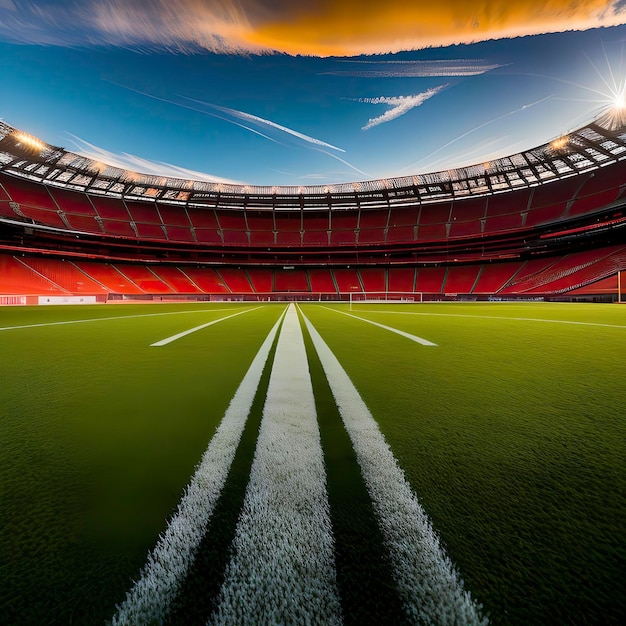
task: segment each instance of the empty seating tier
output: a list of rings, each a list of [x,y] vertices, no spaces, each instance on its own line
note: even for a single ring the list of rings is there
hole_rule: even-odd
[[[518,296],[558,294],[599,281],[626,269],[626,245],[604,248],[543,259],[485,264],[455,265],[435,267],[341,268],[218,268],[178,265],[151,265],[75,260],[70,261],[52,257],[15,256],[0,253],[0,295],[105,295],[109,294],[134,295],[228,295],[315,294],[345,299],[351,293],[386,294],[420,292],[432,297],[467,296]]]

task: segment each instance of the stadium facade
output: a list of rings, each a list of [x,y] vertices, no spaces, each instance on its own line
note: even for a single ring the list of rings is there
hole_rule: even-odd
[[[615,299],[620,271],[626,268],[626,124],[606,114],[563,137],[524,152],[464,168],[398,178],[322,186],[292,187],[239,186],[145,175],[112,167],[45,143],[0,121],[0,303],[32,303],[39,298],[156,299],[346,299],[357,293],[390,298],[400,294],[417,294],[429,300],[549,297]]]

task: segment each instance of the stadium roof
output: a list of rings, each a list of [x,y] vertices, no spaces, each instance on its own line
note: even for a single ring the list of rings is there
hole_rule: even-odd
[[[95,194],[223,209],[258,209],[297,210],[369,208],[409,205],[479,196],[532,186],[590,171],[626,158],[626,119],[613,111],[566,135],[538,147],[485,163],[439,172],[358,182],[309,186],[243,186],[142,174],[110,166],[46,143],[5,123],[0,121],[0,171],[57,187]]]

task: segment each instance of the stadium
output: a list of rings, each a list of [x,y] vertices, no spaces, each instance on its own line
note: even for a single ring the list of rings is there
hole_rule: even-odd
[[[617,278],[625,263],[623,226],[624,132],[610,114],[546,145],[485,164],[419,176],[305,188],[237,186],[144,176],[119,170],[44,143],[6,124],[0,126],[3,238],[3,303],[34,303],[33,297],[90,298],[95,302],[118,298],[228,300],[341,300],[364,297],[439,300],[446,298],[479,299],[527,297],[619,299]]]
[[[626,321],[626,9],[622,0],[524,2],[481,0],[429,3],[385,0],[0,0],[0,625],[181,626],[227,625],[616,626],[626,623],[626,506],[624,345]]]
[[[3,612],[7,623],[153,624],[254,623],[618,624],[624,615],[623,337],[624,309],[606,303],[621,301],[620,271],[626,268],[626,126],[607,114],[557,140],[496,161],[444,172],[321,187],[245,187],[135,174],[59,149],[4,123],[0,127],[0,302],[2,352],[5,360],[3,500]],[[29,306],[56,303],[81,306]]]

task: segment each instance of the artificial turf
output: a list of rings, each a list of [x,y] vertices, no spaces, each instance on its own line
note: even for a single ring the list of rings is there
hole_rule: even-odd
[[[624,346],[626,342],[626,307],[609,305],[497,304],[368,305],[354,305],[352,313],[432,340],[438,347],[421,346],[391,332],[332,311],[333,306],[347,312],[347,305],[306,305],[302,307],[359,389],[473,595],[482,603],[494,624],[620,624],[626,617],[626,511]],[[110,619],[166,523],[242,377],[283,306],[270,305],[214,325],[161,348],[150,348],[150,343],[253,305],[186,305],[0,308],[0,327],[137,314],[141,317],[0,331],[0,622],[20,624],[95,624]],[[358,494],[358,481],[318,361],[309,357],[318,408],[337,540],[351,531],[339,498],[346,485],[329,474],[345,471],[355,486],[355,515],[372,516]],[[363,551],[361,536],[356,551],[346,541],[338,551],[339,584],[350,590],[351,557]],[[564,324],[513,318],[561,320],[610,325]],[[244,452],[252,447],[244,436]]]

